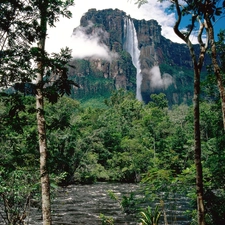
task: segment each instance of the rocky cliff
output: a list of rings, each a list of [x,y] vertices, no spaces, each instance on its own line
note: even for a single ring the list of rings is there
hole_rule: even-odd
[[[137,46],[139,50],[139,59],[141,74],[141,80],[140,90],[143,101],[148,102],[150,98],[151,93],[165,92],[170,103],[191,102],[192,96],[192,83],[193,79],[192,70],[192,64],[188,49],[185,44],[178,44],[172,42],[161,35],[161,28],[155,19],[150,21],[132,19],[122,11],[109,9],[98,11],[94,9],[90,9],[81,19],[80,26],[74,29],[75,36],[82,31],[85,35],[98,41],[98,44],[108,52],[107,56],[96,53],[92,55],[81,59],[77,59],[73,61],[74,68],[69,70],[69,75],[80,84],[81,88],[73,90],[72,96],[76,98],[90,97],[94,95],[101,95],[105,96],[114,90],[122,88],[135,92],[137,88],[137,69],[134,63],[132,54],[127,51],[126,43],[130,45],[127,41],[127,36],[130,35],[128,26],[126,20],[134,26],[134,34],[137,38]],[[135,39],[131,44],[135,45]]]

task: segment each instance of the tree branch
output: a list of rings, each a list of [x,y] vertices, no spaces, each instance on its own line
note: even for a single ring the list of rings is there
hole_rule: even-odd
[[[186,39],[184,34],[180,32],[179,27],[181,20],[182,16],[180,8],[178,2],[178,0],[173,0],[175,1],[171,1],[175,4],[178,16],[178,18],[175,24],[173,30],[174,28],[174,31],[177,35],[179,37],[184,41],[186,42]]]

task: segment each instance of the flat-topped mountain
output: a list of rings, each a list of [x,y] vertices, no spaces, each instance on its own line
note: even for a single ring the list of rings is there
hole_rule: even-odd
[[[80,99],[100,95],[105,96],[114,90],[122,88],[135,92],[143,101],[147,102],[151,99],[149,94],[163,92],[166,94],[170,104],[185,102],[189,104],[192,100],[192,84],[193,79],[192,64],[188,48],[185,44],[174,43],[161,35],[161,26],[154,20],[138,20],[132,18],[124,12],[117,9],[111,9],[101,10],[91,9],[80,19],[80,26],[74,29],[74,37],[82,34],[91,41],[95,41],[99,46],[106,51],[101,54],[100,50],[91,56],[85,57],[81,59],[74,59],[73,64],[76,67],[69,70],[69,76],[82,86],[78,89],[73,89],[72,97]]]

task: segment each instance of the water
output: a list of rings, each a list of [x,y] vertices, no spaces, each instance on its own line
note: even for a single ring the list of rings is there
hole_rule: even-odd
[[[109,198],[108,190],[111,190],[119,196],[125,195],[130,196],[130,192],[139,193],[139,185],[135,184],[98,183],[93,185],[72,185],[65,188],[59,188],[59,189],[52,203],[52,217],[54,225],[102,225],[100,217],[99,219],[100,212],[106,216],[113,217],[115,225],[135,225],[139,224],[134,215],[127,215],[122,212],[119,203]],[[169,204],[165,204],[167,220],[169,225],[189,225],[190,223],[184,215],[183,217],[183,213],[187,208],[187,199],[178,197],[180,198],[171,199]],[[35,208],[31,208],[28,225],[41,225],[41,211]],[[164,224],[163,215],[162,216],[160,224]],[[173,208],[175,204],[177,208]],[[138,196],[141,197],[140,193]]]
[[[138,41],[135,27],[133,22],[130,18],[126,17],[124,19],[124,44],[123,48],[130,54],[132,58],[132,62],[134,66],[135,66],[137,71],[136,76],[136,98],[141,101],[142,101],[141,88],[142,81],[142,77],[140,63],[139,59],[140,55],[140,51],[138,47]]]
[[[108,192],[110,189],[119,196],[123,195],[127,195],[138,190],[138,185],[134,184],[118,184],[102,183],[98,183],[93,185],[72,185],[65,188],[59,188],[59,189],[53,202],[52,203],[52,219],[54,225],[101,225],[100,213],[104,214],[104,215],[109,217],[113,217],[116,225],[135,225],[138,223],[134,221],[134,216],[124,214],[121,209],[119,203],[109,197]],[[40,210],[32,207],[31,211],[28,225],[41,225],[41,215]]]

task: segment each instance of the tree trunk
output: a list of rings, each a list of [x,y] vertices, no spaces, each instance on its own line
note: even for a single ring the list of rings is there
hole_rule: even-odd
[[[39,140],[40,162],[40,169],[41,185],[42,207],[43,225],[50,225],[51,223],[51,215],[50,194],[50,184],[48,172],[47,167],[47,151],[46,134],[45,125],[44,110],[44,106],[42,86],[42,82],[43,78],[40,72],[37,74],[37,78],[38,84],[36,85],[41,87],[37,87],[36,94],[36,99],[37,119],[38,130]],[[38,66],[39,68],[43,65],[40,62]]]
[[[200,71],[197,67],[197,65],[195,65],[194,84],[194,99],[193,97],[194,105],[194,139],[195,147],[194,145],[195,151],[195,156],[196,176],[196,185],[197,203],[198,221],[198,225],[205,225],[204,214],[203,193],[203,176],[201,158],[201,148],[200,127],[200,115],[199,108],[200,84]]]
[[[210,14],[206,13],[205,18],[208,30],[209,40],[210,41],[211,53],[212,62],[214,70],[215,75],[217,80],[217,85],[219,90],[221,102],[222,116],[224,129],[225,131],[225,90],[223,85],[223,81],[221,71],[218,63],[217,58],[216,46],[214,36],[214,31],[213,26],[209,17],[209,15]]]
[[[44,111],[44,105],[43,86],[44,64],[44,56],[45,44],[47,29],[47,16],[48,0],[45,0],[39,9],[40,11],[40,18],[41,32],[39,41],[38,46],[40,52],[40,56],[38,59],[37,65],[38,69],[37,78],[36,101],[37,118],[37,122],[39,139],[40,162],[40,169],[41,185],[42,207],[43,225],[51,225],[51,214],[50,191],[50,183],[49,176],[47,168],[47,144],[45,124]]]
[[[208,43],[204,44],[202,41],[202,33],[204,28],[204,24],[202,22],[200,25],[198,37],[198,40],[200,48],[200,53],[197,61],[196,55],[192,44],[189,38],[191,33],[194,28],[194,23],[198,16],[192,15],[192,21],[189,33],[185,34],[180,31],[179,28],[182,16],[178,0],[174,1],[176,8],[178,17],[176,22],[174,26],[174,32],[184,41],[185,41],[189,49],[193,64],[194,70],[194,96],[193,100],[194,108],[194,152],[195,159],[196,175],[196,185],[197,203],[198,221],[198,225],[205,225],[205,220],[204,216],[205,214],[204,210],[203,197],[203,176],[201,158],[201,148],[200,125],[200,105],[199,101],[200,91],[200,75],[205,56],[207,45]]]
[[[191,55],[194,68],[194,95],[193,99],[194,111],[194,152],[195,159],[196,175],[196,185],[197,203],[198,221],[198,225],[205,225],[205,215],[203,197],[203,176],[201,158],[201,144],[200,125],[200,103],[199,99],[200,95],[200,77],[201,71],[205,56],[206,50],[206,49],[205,45],[201,44],[200,45],[200,52],[198,60],[198,63],[197,61],[193,47],[190,41],[188,40],[187,39],[187,44]]]

